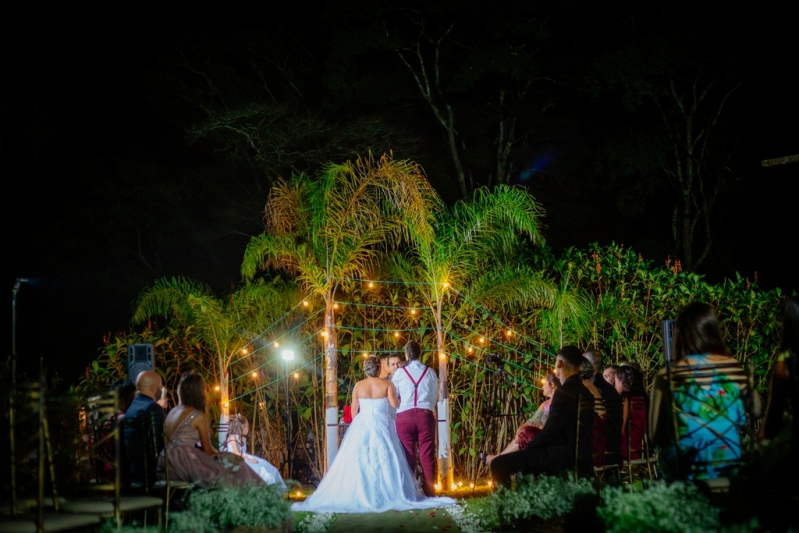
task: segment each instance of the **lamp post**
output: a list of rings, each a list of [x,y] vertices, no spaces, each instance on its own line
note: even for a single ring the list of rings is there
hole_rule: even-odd
[[[294,351],[290,349],[284,349],[281,354],[285,362],[286,366],[285,383],[286,381],[286,405],[285,409],[286,423],[286,434],[287,456],[287,479],[291,479],[292,472],[291,449],[291,430],[290,407],[290,393],[289,388],[290,386],[288,369],[290,361],[294,359]]]
[[[16,366],[17,362],[16,347],[16,317],[17,295],[22,284],[30,281],[26,278],[16,278],[15,282],[12,289],[12,366],[11,370],[12,378],[12,384],[16,386]]]

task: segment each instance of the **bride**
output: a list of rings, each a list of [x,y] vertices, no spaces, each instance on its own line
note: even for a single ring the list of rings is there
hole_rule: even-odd
[[[438,507],[457,503],[454,499],[445,497],[426,498],[417,488],[397,434],[392,414],[398,405],[398,398],[393,384],[390,380],[379,379],[380,365],[376,358],[370,357],[363,363],[367,378],[357,383],[352,392],[352,407],[353,421],[346,433],[339,451],[317,490],[305,502],[292,504],[292,511],[303,511],[347,513],[377,513],[390,510],[403,510]]]

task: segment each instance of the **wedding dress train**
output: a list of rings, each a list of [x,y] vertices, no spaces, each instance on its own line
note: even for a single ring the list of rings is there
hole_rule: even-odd
[[[348,513],[377,513],[390,510],[405,510],[438,507],[455,504],[456,500],[446,497],[427,498],[417,488],[399,440],[391,413],[392,409],[387,398],[374,399],[359,399],[360,412],[353,420],[346,433],[333,463],[317,489],[306,501],[292,505],[292,510],[299,511]]]

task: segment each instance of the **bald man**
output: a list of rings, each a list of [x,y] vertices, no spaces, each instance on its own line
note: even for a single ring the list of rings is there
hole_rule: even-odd
[[[124,439],[129,463],[131,485],[138,487],[151,486],[155,482],[156,466],[156,458],[163,448],[163,435],[164,413],[163,408],[156,403],[156,398],[162,386],[162,381],[159,375],[152,371],[144,371],[139,374],[136,380],[137,394],[126,412],[125,419]],[[157,449],[153,449],[154,443]]]

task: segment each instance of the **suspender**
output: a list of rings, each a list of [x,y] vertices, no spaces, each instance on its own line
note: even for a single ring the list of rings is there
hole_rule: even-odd
[[[408,371],[406,367],[402,367],[404,371],[414,386],[414,407],[417,407],[418,401],[418,386],[426,374],[429,368],[425,367],[423,372],[417,381],[413,379],[411,375]]]

